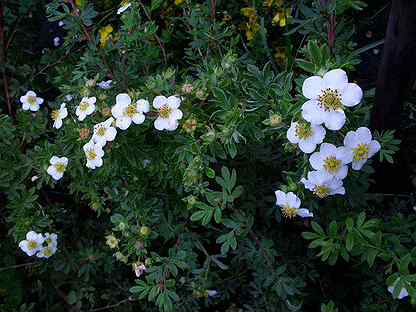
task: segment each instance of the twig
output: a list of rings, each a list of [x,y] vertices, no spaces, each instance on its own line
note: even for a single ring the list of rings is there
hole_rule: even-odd
[[[101,50],[102,49],[98,49],[98,51],[104,64],[106,65],[110,73],[110,78],[114,78],[114,73],[110,65],[107,60],[107,59],[105,55]],[[80,26],[89,43],[94,44],[94,41],[91,36],[88,30],[85,26],[81,20],[80,22]],[[79,17],[79,10],[73,0],[69,0],[70,5],[71,4],[73,11],[74,15]]]
[[[15,269],[17,268],[31,266],[36,264],[40,264],[40,262],[29,262],[31,263],[26,263],[22,264],[14,265],[6,267],[0,268],[0,272],[3,271],[9,270],[11,269]]]
[[[156,40],[158,43],[163,55],[165,65],[166,63],[167,65],[167,57],[163,42],[162,41],[159,36],[155,33],[154,35]],[[143,1],[139,0],[139,4],[143,10],[146,16],[149,21],[152,21],[151,17],[145,6],[142,2]]]
[[[119,302],[115,304],[104,306],[105,307],[95,308],[88,311],[92,312],[101,311],[111,309],[119,306],[127,302],[132,302],[137,300],[129,296],[129,298],[122,300]]]

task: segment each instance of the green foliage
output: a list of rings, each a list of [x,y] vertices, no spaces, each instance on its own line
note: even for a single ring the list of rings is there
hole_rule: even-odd
[[[340,311],[406,311],[416,299],[414,269],[416,265],[414,199],[409,195],[371,194],[373,163],[369,160],[361,171],[350,171],[345,183],[346,195],[320,199],[298,182],[310,169],[307,156],[287,140],[287,131],[293,121],[299,120],[303,103],[302,82],[310,75],[322,75],[333,68],[355,71],[363,53],[379,45],[380,40],[360,48],[355,41],[354,16],[367,7],[363,1],[255,1],[249,5],[236,1],[131,1],[131,6],[118,15],[119,1],[13,1],[1,5],[4,10],[4,34],[9,46],[1,46],[6,62],[0,64],[2,84],[10,93],[0,95],[2,102],[0,120],[0,205],[3,239],[0,246],[0,311],[166,311]],[[110,117],[116,96],[126,92],[133,100],[146,99],[150,102],[159,95],[180,97],[183,116],[176,131],[157,131],[154,124],[159,111],[153,107],[142,124],[133,124],[125,130],[118,129],[116,139],[104,147],[103,165],[95,170],[87,168],[83,146],[90,140],[94,126]],[[58,234],[58,252],[47,259],[26,256],[18,246],[29,230]],[[327,131],[327,141],[341,146],[347,132],[368,124],[374,94],[368,89],[361,104],[347,111],[347,123],[340,132]],[[284,219],[273,194],[278,189],[299,194],[303,206],[314,212],[314,220]],[[400,142],[391,131],[373,135],[381,144],[380,161],[392,162]],[[43,42],[35,31],[45,17],[59,27],[62,44],[58,47]],[[19,98],[29,90],[35,90],[45,101],[37,112],[23,111]],[[66,157],[70,160],[62,179],[56,181],[46,172],[53,155]],[[96,110],[83,121],[77,119],[75,111],[83,97],[96,97]],[[53,128],[52,112],[65,102],[69,112],[60,129]],[[336,34],[333,42],[328,39],[328,17],[337,17]],[[412,300],[395,301],[403,287],[407,290]],[[111,89],[98,88],[99,81],[112,80]],[[275,16],[290,11],[283,22],[275,23]],[[394,284],[393,297],[386,289]]]

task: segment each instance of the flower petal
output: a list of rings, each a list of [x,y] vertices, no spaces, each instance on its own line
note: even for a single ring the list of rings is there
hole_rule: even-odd
[[[372,135],[370,130],[366,127],[361,127],[356,130],[357,139],[361,142],[359,143],[364,143],[366,144],[370,143],[372,139]]]
[[[138,114],[134,114],[133,118],[132,116],[132,121],[136,124],[141,124],[145,121],[145,117],[143,113],[136,113]]]
[[[303,94],[306,98],[311,99],[318,99],[318,98],[322,92],[325,86],[322,78],[318,76],[313,76],[308,78],[303,82],[302,91]]]
[[[169,96],[167,99],[167,105],[172,109],[176,109],[180,106],[181,102],[180,98],[175,96]]]
[[[369,157],[371,157],[378,152],[381,148],[381,146],[379,142],[375,140],[372,140],[369,145]]]
[[[158,117],[155,121],[154,123],[154,127],[158,130],[161,131],[165,129],[167,128],[165,127],[169,127],[168,122],[169,121],[163,118]]]
[[[288,192],[286,195],[287,202],[290,207],[295,208],[299,208],[301,203],[301,201],[298,196],[297,196],[292,192]]]
[[[300,217],[305,218],[309,217],[313,217],[313,213],[311,213],[308,209],[304,208],[300,208],[302,209],[298,209],[297,213]]]
[[[131,119],[127,117],[121,117],[116,119],[116,126],[121,129],[124,130],[126,130],[131,124]]]
[[[327,115],[325,121],[325,126],[330,130],[336,131],[341,129],[344,126],[346,119],[345,113],[342,111],[336,111],[334,112],[330,112],[325,115]]]
[[[348,83],[346,87],[341,95],[343,105],[350,107],[358,105],[361,101],[363,96],[363,92],[362,90],[357,84],[353,83]]]
[[[126,105],[125,106],[132,104],[131,103],[131,99],[129,95],[125,93],[121,93],[116,96],[116,104]]]
[[[316,148],[317,144],[310,140],[300,140],[299,145],[299,147],[303,152],[308,154],[313,152]]]
[[[181,110],[177,109],[173,109],[171,113],[171,117],[172,119],[177,120],[181,119],[183,116],[183,114]]]
[[[279,190],[277,191],[275,191],[276,199],[276,203],[277,205],[282,207],[283,206],[287,204],[286,195],[287,194]]]
[[[309,162],[313,169],[317,170],[321,170],[323,167],[323,163],[321,155],[319,152],[316,152],[312,154],[309,159]]]
[[[141,99],[137,101],[136,100],[137,107],[137,111],[140,112],[145,113],[149,112],[150,108],[149,102],[147,100]]]
[[[323,123],[325,115],[324,112],[321,108],[316,100],[310,100],[306,102],[305,102],[302,107],[302,117],[307,121],[308,121],[313,124],[318,125]]]
[[[288,140],[293,144],[297,144],[299,141],[299,139],[296,134],[296,128],[298,123],[296,122],[292,122],[290,128],[288,130],[286,135]]]
[[[157,109],[158,109],[165,105],[167,101],[167,98],[164,96],[158,95],[160,96],[156,96],[153,101],[153,107]]]
[[[341,92],[346,88],[348,83],[348,79],[347,75],[345,71],[341,69],[335,69],[326,73],[323,77],[325,88],[329,88],[341,91]]]

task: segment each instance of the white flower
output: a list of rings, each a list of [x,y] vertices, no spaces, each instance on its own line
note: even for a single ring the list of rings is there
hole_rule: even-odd
[[[141,263],[134,263],[133,266],[134,272],[135,270],[135,275],[138,277],[142,276],[141,275],[147,271],[147,269],[145,265]]]
[[[408,296],[408,292],[406,288],[402,287],[400,290],[400,294],[399,292],[397,299],[402,299]],[[388,291],[393,295],[394,290],[396,286],[399,281],[399,278],[397,278],[395,282],[390,286],[388,287]]]
[[[101,167],[103,163],[102,158],[104,156],[104,152],[101,145],[97,144],[96,144],[91,140],[83,146],[83,147],[87,160],[86,166],[89,168],[94,169],[98,167]]]
[[[63,27],[65,25],[63,21],[59,21],[58,24],[59,27]]]
[[[116,128],[112,126],[115,119],[111,117],[105,121],[94,126],[94,132],[92,138],[93,142],[101,146],[104,146],[108,141],[112,141],[115,139],[117,132]]]
[[[66,103],[62,103],[59,109],[57,110],[53,110],[51,116],[54,121],[53,127],[57,129],[61,128],[62,124],[62,120],[68,116],[68,112],[66,107]]]
[[[60,45],[60,38],[59,37],[55,37],[53,40],[54,46],[57,47]]]
[[[54,156],[49,160],[51,165],[47,168],[47,172],[54,180],[58,180],[62,178],[67,166],[68,162],[68,158],[64,157],[60,157]]]
[[[69,94],[65,96],[65,99],[68,101],[72,101],[73,97],[71,94]]]
[[[330,195],[340,194],[343,195],[345,194],[345,189],[343,186],[343,182],[341,179],[335,178],[327,172],[323,171],[309,171],[308,174],[307,179],[303,178],[301,179],[301,183],[303,183],[307,189],[313,192],[317,197],[324,198]]]
[[[167,98],[164,96],[156,96],[153,101],[153,107],[157,109],[159,114],[157,118],[154,123],[155,128],[161,131],[165,129],[169,131],[173,131],[177,129],[178,125],[178,120],[183,117],[182,111],[178,109],[181,103],[181,98],[174,96],[170,96]]]
[[[39,176],[35,175],[31,177],[31,181],[34,182],[39,178]]]
[[[20,249],[23,251],[29,256],[32,256],[41,250],[43,241],[44,241],[44,237],[40,234],[37,233],[33,231],[31,231],[26,234],[26,240],[21,241],[19,244]]]
[[[131,3],[127,1],[123,0],[120,7],[118,8],[117,13],[117,14],[121,14],[128,9],[131,5]]]
[[[42,249],[38,252],[36,256],[40,258],[48,258],[56,253],[57,249],[57,234],[52,233],[54,234],[45,233],[44,239],[44,245],[46,242],[46,246],[42,246]]]
[[[95,110],[96,97],[83,97],[79,105],[77,106],[76,111],[76,115],[78,116],[78,120],[83,121],[86,117],[88,115],[92,114]]]
[[[38,111],[40,107],[38,106],[44,102],[44,100],[43,98],[37,97],[36,93],[33,91],[28,91],[25,95],[20,97],[20,101],[23,105],[22,104],[22,109],[25,110]]]
[[[108,80],[106,81],[102,81],[98,83],[98,87],[101,89],[102,89],[106,90],[111,88],[112,80]]]
[[[371,132],[368,128],[364,127],[360,127],[355,131],[349,131],[344,139],[344,143],[345,147],[351,150],[353,155],[352,164],[352,169],[356,170],[360,170],[369,158],[370,158],[379,151],[381,147],[379,142],[375,140],[372,140],[372,136]]]
[[[208,297],[216,297],[218,295],[218,291],[216,290],[207,290],[207,293]]]
[[[112,107],[111,111],[113,116],[116,120],[116,126],[121,129],[126,130],[130,126],[132,122],[136,124],[142,124],[145,119],[144,113],[149,112],[149,102],[145,100],[141,99],[134,103],[131,102],[131,97],[127,94],[123,93],[116,96],[116,105]]]
[[[325,129],[320,125],[313,125],[307,122],[292,122],[290,127],[287,132],[287,137],[290,142],[294,144],[298,144],[300,149],[305,153],[311,153],[315,150],[317,145],[322,143],[325,137],[326,133]]]
[[[343,179],[347,176],[348,170],[347,164],[351,162],[352,158],[352,154],[349,150],[344,147],[336,147],[332,144],[327,143],[323,143],[320,147],[320,152],[315,152],[310,156],[309,161],[313,169],[326,172],[332,176],[339,179]]]
[[[313,217],[313,213],[309,212],[309,210],[305,208],[299,208],[301,204],[301,199],[292,192],[285,193],[279,190],[275,192],[276,198],[276,205],[281,207],[281,210],[284,217],[291,219],[298,215],[302,217]]]
[[[360,87],[354,83],[348,83],[348,78],[346,72],[340,69],[335,69],[326,73],[323,77],[317,76],[313,76],[306,79],[303,84],[302,90],[305,97],[309,99],[302,107],[302,117],[313,124],[320,124],[324,123],[327,128],[331,130],[338,130],[342,128],[345,123],[346,117],[343,110],[344,106],[351,107],[360,103],[363,93]]]

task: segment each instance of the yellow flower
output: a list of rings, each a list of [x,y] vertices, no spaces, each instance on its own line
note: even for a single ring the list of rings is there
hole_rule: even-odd
[[[273,18],[272,23],[276,25],[278,24],[281,27],[283,27],[287,25],[287,20],[291,15],[291,8],[287,8],[289,9],[285,9],[279,10]]]
[[[256,15],[256,10],[254,8],[250,7],[245,7],[240,10],[242,15],[247,17],[251,17]]]
[[[175,5],[179,6],[185,2],[185,0],[175,0]]]
[[[77,7],[82,7],[86,2],[86,0],[75,0],[75,3]]]
[[[105,47],[107,43],[111,36],[110,34],[113,32],[113,27],[110,25],[106,25],[108,26],[103,27],[99,30],[100,40],[100,46],[101,48]]]

